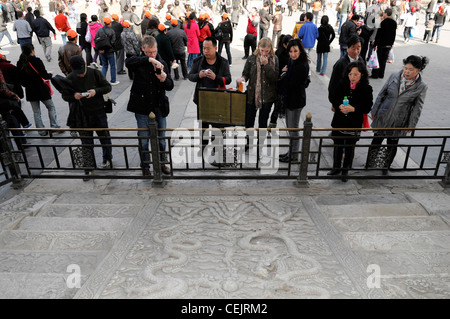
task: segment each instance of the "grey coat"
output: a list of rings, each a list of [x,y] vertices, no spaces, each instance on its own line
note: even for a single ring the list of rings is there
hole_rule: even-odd
[[[400,78],[402,71],[391,75],[386,82],[378,95],[370,113],[376,116],[372,123],[372,128],[398,128],[402,127],[406,128],[410,127],[413,128],[417,125],[422,109],[428,86],[422,79],[421,74],[415,84],[399,94]],[[397,136],[405,136],[407,131],[393,131],[389,132],[383,132],[383,134]]]

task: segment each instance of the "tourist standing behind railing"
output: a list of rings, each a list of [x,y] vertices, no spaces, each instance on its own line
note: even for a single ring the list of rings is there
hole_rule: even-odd
[[[306,88],[309,84],[309,60],[308,55],[300,39],[294,39],[289,41],[287,48],[290,58],[288,65],[283,67],[283,72],[286,72],[282,80],[283,85],[286,89],[285,105],[286,109],[286,128],[296,129],[299,128],[300,115],[304,106],[306,105]],[[299,132],[298,130],[289,131],[289,136],[294,139],[291,141],[292,145],[292,153],[288,152],[284,154],[279,154],[279,160],[282,162],[297,161],[298,159],[294,152],[298,152],[300,141],[298,140]]]
[[[24,43],[21,47],[22,53],[16,65],[19,71],[21,84],[25,87],[26,99],[30,102],[33,111],[36,128],[45,128],[41,115],[40,102],[44,104],[48,110],[49,121],[52,128],[59,128],[55,106],[52,99],[49,87],[44,82],[44,80],[48,80],[52,78],[52,74],[48,73],[41,59],[35,56],[35,49],[32,43]],[[48,135],[48,131],[39,131],[40,136],[44,136]]]
[[[255,124],[256,113],[259,109],[258,128],[267,128],[270,113],[272,105],[277,97],[277,84],[279,76],[279,63],[278,58],[275,54],[271,39],[267,37],[261,39],[255,52],[247,59],[242,72],[242,77],[236,80],[239,83],[248,81],[247,92],[246,121],[245,128],[253,128]]]
[[[373,102],[373,90],[369,83],[368,76],[368,72],[365,64],[358,62],[351,62],[346,68],[343,77],[339,83],[332,97],[332,110],[334,114],[331,125],[334,128],[361,128],[363,123],[363,115],[370,112]],[[349,168],[351,168],[354,156],[354,146],[359,139],[360,131],[333,131],[331,136],[334,142],[333,163],[333,168],[327,175],[337,175],[342,172],[342,181],[346,182]],[[348,105],[343,104],[344,98],[348,98]],[[345,157],[342,165],[342,159],[345,148]]]
[[[415,128],[421,114],[428,86],[423,80],[421,73],[429,62],[428,58],[414,55],[412,55],[403,60],[403,70],[399,72],[392,74],[385,83],[378,95],[371,111],[372,123],[372,128]],[[374,137],[369,150],[366,167],[370,167],[374,159],[379,156],[378,152],[384,139],[387,138],[387,149],[383,174],[387,173],[396,155],[399,138],[406,135],[409,131],[405,130],[385,131],[374,131]]]

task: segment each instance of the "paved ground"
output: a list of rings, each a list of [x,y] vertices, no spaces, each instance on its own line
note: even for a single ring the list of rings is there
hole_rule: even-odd
[[[298,188],[290,181],[170,181],[164,189],[151,188],[151,181],[97,180],[86,182],[79,180],[53,180],[35,179],[19,192],[3,186],[1,194],[0,229],[0,298],[178,298],[182,299],[215,298],[272,298],[279,299],[302,298],[450,298],[450,224],[450,193],[434,181],[350,181],[344,184],[339,181],[312,181],[309,189]],[[448,92],[445,85],[450,75],[445,66],[445,58],[450,44],[446,25],[439,44],[424,44],[417,41],[404,46],[399,40],[396,46],[396,64],[387,67],[389,72],[401,68],[401,58],[413,53],[430,55],[432,62],[424,75],[430,86],[420,126],[448,126]],[[192,101],[193,83],[179,80],[169,96],[173,105],[167,127],[191,127],[196,115]],[[308,93],[308,104],[303,113],[312,112],[315,127],[328,127],[331,117],[326,96],[327,78],[320,78],[314,73]],[[113,88],[112,95],[119,103],[109,118],[111,127],[135,127],[134,117],[125,110],[130,84],[126,76],[119,76],[121,84]],[[241,42],[245,23],[240,23],[233,46],[233,79],[238,77],[243,66]],[[63,127],[67,114],[67,104],[54,94],[59,118]],[[328,75],[338,55],[337,44],[329,59]],[[46,66],[58,73],[55,48],[53,61]],[[376,93],[384,81],[371,81]],[[6,48],[18,58],[18,47]],[[289,17],[285,21],[287,30],[294,19]],[[32,120],[32,114],[25,103],[25,109]]]

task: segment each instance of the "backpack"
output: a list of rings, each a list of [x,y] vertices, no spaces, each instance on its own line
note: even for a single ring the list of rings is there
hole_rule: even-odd
[[[108,50],[112,48],[112,44],[111,43],[110,38],[107,34],[103,28],[102,28],[97,31],[97,32],[94,39],[95,47],[96,49],[101,50]]]
[[[223,32],[221,28],[219,27],[218,26],[215,30],[215,37],[217,40],[221,40],[223,37]]]

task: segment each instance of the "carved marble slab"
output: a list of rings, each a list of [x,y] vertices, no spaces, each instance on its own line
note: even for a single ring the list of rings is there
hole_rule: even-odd
[[[27,217],[22,220],[18,226],[18,229],[24,230],[45,231],[121,231],[129,224],[132,219],[130,218],[97,218],[93,217],[87,218],[79,217],[81,218],[69,217]]]
[[[141,206],[132,205],[130,204],[126,205],[104,204],[86,204],[82,202],[78,204],[55,204],[44,206],[39,212],[37,216],[44,217],[53,217],[76,218],[130,218],[135,217],[137,213],[141,210]]]
[[[321,205],[321,210],[326,213],[329,218],[350,218],[378,217],[401,216],[427,216],[429,215],[425,209],[418,203],[394,203],[392,204],[380,203],[378,204],[361,204],[359,205],[355,204],[335,205],[331,204],[327,205]]]
[[[365,288],[359,287],[366,281],[350,278],[348,274],[352,272],[364,275],[362,266],[343,243],[339,244],[340,252],[330,250],[329,240],[313,221],[300,196],[189,196],[173,197],[167,196],[149,202],[102,263],[77,294],[75,298],[366,298],[371,296]],[[343,255],[336,259],[336,254]],[[374,297],[381,296],[375,292]]]

